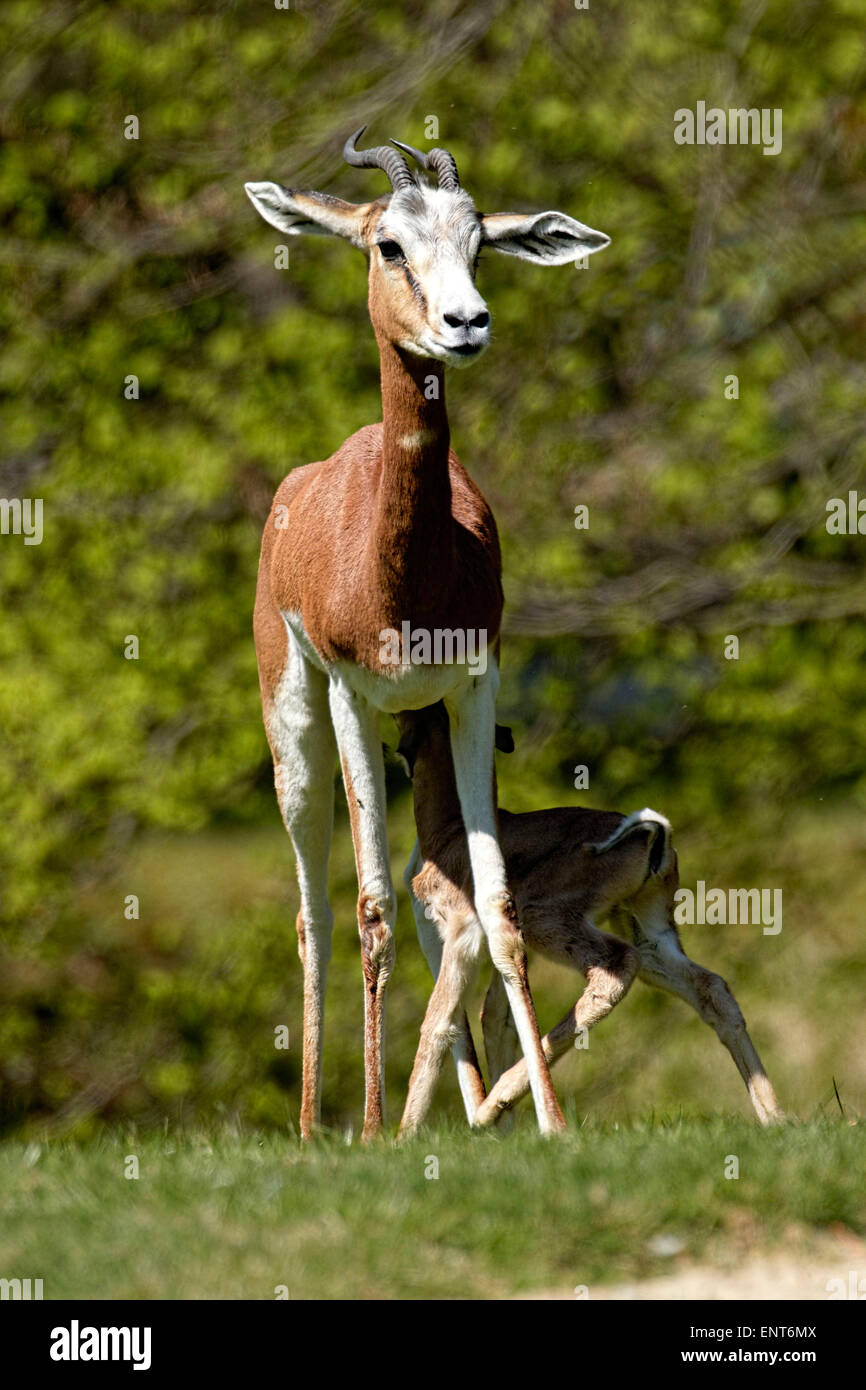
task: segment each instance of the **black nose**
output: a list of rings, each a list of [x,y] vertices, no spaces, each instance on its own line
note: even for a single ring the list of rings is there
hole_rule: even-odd
[[[489,312],[485,310],[471,319],[467,319],[455,314],[445,314],[443,317],[446,324],[452,328],[470,327],[482,329],[488,326],[490,320],[490,316]]]

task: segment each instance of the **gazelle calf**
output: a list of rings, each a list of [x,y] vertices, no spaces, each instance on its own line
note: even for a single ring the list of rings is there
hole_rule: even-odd
[[[646,809],[629,815],[576,808],[558,808],[516,815],[499,810],[500,839],[527,946],[582,973],[588,983],[574,1006],[542,1041],[546,1057],[551,1064],[568,1049],[580,1029],[592,1027],[622,999],[635,977],[680,996],[715,1030],[745,1080],[754,1109],[763,1124],[784,1118],[750,1037],[740,1010],[724,979],[692,961],[683,951],[673,915],[679,873],[666,818]],[[411,891],[420,941],[436,981],[423,1024],[400,1133],[412,1135],[426,1117],[446,1049],[453,1047],[469,1123],[490,1126],[529,1090],[525,1061],[510,1064],[515,1052],[507,1001],[494,975],[481,1020],[493,1090],[486,1096],[465,1013],[465,998],[475,976],[484,938],[472,902],[472,878],[450,753],[447,713],[442,705],[399,717],[400,751],[412,775],[418,841],[404,879]],[[633,945],[596,927],[607,916],[631,934]],[[497,746],[509,751],[510,732],[497,727]]]

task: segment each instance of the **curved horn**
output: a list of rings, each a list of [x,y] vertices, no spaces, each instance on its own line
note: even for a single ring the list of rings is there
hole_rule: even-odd
[[[401,189],[414,186],[414,180],[406,160],[394,150],[385,145],[360,151],[355,148],[357,141],[366,129],[366,125],[362,125],[345,143],[343,153],[345,161],[351,166],[378,168],[385,172],[395,192]]]
[[[437,174],[438,186],[443,189],[456,190],[460,188],[459,177],[456,163],[451,153],[443,148],[435,148],[425,153],[409,145],[397,140],[392,140],[392,143],[408,153],[425,169],[431,169]]]

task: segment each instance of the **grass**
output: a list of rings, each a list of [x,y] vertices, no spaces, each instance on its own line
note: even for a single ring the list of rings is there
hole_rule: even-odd
[[[766,838],[737,824],[678,834],[682,882],[783,887],[784,931],[768,938],[757,928],[686,928],[687,951],[730,980],[791,1125],[763,1132],[754,1121],[737,1071],[712,1034],[682,1003],[637,985],[581,1052],[571,1051],[553,1075],[571,1125],[566,1138],[544,1143],[524,1103],[512,1136],[468,1134],[449,1062],[424,1137],[398,1150],[388,1138],[364,1151],[343,1136],[359,1123],[363,1090],[361,997],[351,853],[345,824],[337,828],[332,877],[337,918],[326,1015],[324,1105],[331,1132],[303,1150],[291,1134],[297,1116],[301,983],[294,941],[295,890],[288,841],[279,826],[142,840],[116,883],[95,892],[87,905],[95,951],[104,938],[135,951],[135,971],[173,990],[151,1030],[181,1080],[165,1101],[164,1126],[123,1090],[104,1121],[88,1113],[51,1131],[37,1115],[19,1141],[0,1144],[0,1278],[43,1278],[46,1298],[272,1299],[280,1285],[294,1298],[496,1298],[632,1282],[697,1262],[736,1269],[755,1254],[784,1252],[794,1261],[830,1254],[843,1281],[861,1262],[866,1223],[866,1027],[861,904],[866,898],[863,816],[847,805],[788,815],[769,855]],[[399,1118],[430,982],[401,896],[397,969],[388,1005],[388,1089],[391,1120]],[[90,1002],[101,1028],[85,1038],[96,1081],[128,1052],[147,1079],[154,1051],[146,1012],[126,1026],[122,994],[112,1006]],[[530,971],[542,1025],[549,1027],[576,997],[577,976],[535,959]],[[274,1055],[273,1024],[290,1027],[289,1071],[263,1083]],[[412,841],[406,805],[391,818],[396,876]],[[125,922],[117,906],[132,888],[141,895],[141,923]],[[62,994],[69,1007],[81,1003],[71,981]],[[138,1179],[124,1176],[129,1155],[138,1161]],[[740,1165],[737,1179],[724,1176],[732,1154]],[[61,1035],[74,1057],[78,1034]],[[250,1094],[263,1096],[261,1113],[249,1106]]]
[[[0,1272],[6,1277],[42,1277],[46,1298],[171,1299],[272,1299],[281,1284],[292,1299],[501,1298],[517,1293],[598,1285],[652,1275],[671,1268],[671,1259],[655,1252],[659,1234],[677,1238],[679,1261],[699,1258],[730,1266],[747,1254],[782,1247],[806,1255],[828,1231],[866,1235],[865,1126],[824,1120],[766,1131],[738,1118],[687,1119],[579,1127],[572,1117],[569,1135],[546,1143],[526,1127],[504,1138],[442,1127],[399,1149],[388,1139],[364,1149],[332,1134],[303,1149],[291,1137],[227,1131],[133,1138],[108,1131],[90,1143],[6,1144],[0,1150],[4,1216],[0,1236]],[[731,1154],[739,1161],[739,1178],[725,1178]],[[126,1178],[131,1156],[138,1160],[138,1179]]]

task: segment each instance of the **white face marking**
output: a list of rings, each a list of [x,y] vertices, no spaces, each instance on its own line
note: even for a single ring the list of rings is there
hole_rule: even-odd
[[[481,240],[481,228],[472,199],[463,190],[451,191],[425,186],[393,194],[377,228],[373,254],[380,257],[383,274],[411,287],[424,328],[399,342],[402,347],[417,354],[437,358],[462,367],[478,357],[490,340],[490,318],[485,302],[474,285],[473,272]],[[401,257],[392,256],[390,242],[400,249]]]

